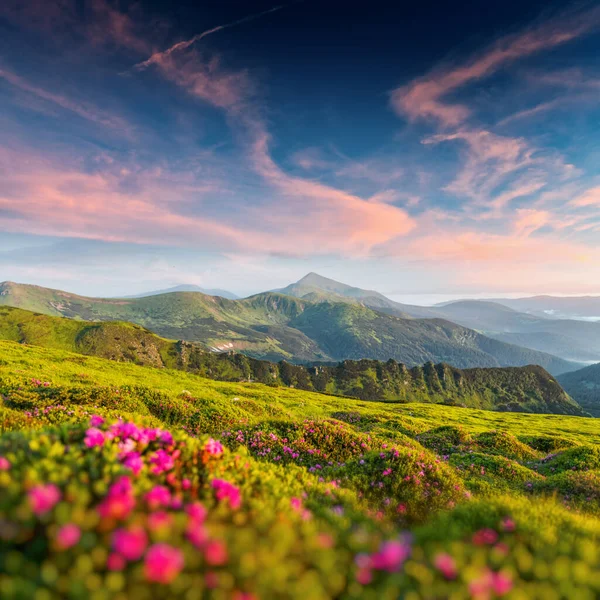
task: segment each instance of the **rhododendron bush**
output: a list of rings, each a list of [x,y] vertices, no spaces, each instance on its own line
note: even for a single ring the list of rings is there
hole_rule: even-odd
[[[600,545],[598,445],[555,436],[511,433],[470,424],[441,427],[415,405],[409,409],[258,386],[226,386],[198,378],[194,393],[141,386],[107,382],[123,369],[119,376],[183,377],[131,365],[104,375],[102,360],[86,376],[86,383],[54,381],[69,366],[45,356],[30,367],[23,362],[0,365],[0,599],[106,599],[203,598],[250,600],[277,598],[457,599],[600,598]],[[464,422],[473,415],[485,423],[485,411],[439,407],[446,411],[457,411]],[[565,430],[586,428],[588,419],[566,420]],[[252,401],[241,398],[243,391],[259,389]],[[194,385],[187,374],[186,389]]]

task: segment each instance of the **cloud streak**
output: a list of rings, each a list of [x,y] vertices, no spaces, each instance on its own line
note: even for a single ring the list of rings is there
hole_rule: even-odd
[[[56,94],[32,84],[22,77],[6,69],[0,67],[0,78],[22,91],[35,96],[43,100],[51,103],[82,118],[99,125],[119,130],[129,129],[129,125],[125,120],[104,111],[88,103],[82,102],[76,102],[63,95]]]
[[[142,71],[154,64],[162,63],[174,53],[186,50],[197,42],[212,34],[256,20],[268,14],[270,14],[297,3],[303,0],[298,0],[289,4],[278,5],[266,10],[246,16],[226,24],[219,25],[195,35],[191,38],[177,43],[163,51],[157,52],[144,61],[134,65],[133,70]]]
[[[466,105],[445,103],[444,97],[470,83],[490,76],[505,66],[518,60],[566,43],[592,31],[600,25],[600,8],[596,7],[573,15],[558,17],[537,27],[520,34],[504,37],[482,55],[472,59],[457,67],[436,70],[404,86],[395,89],[391,95],[391,103],[396,112],[412,121],[419,119],[431,119],[446,127],[458,126],[470,116],[471,111]]]

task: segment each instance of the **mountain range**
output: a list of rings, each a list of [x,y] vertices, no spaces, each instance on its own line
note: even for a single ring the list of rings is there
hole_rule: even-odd
[[[138,325],[125,322],[92,322],[49,316],[3,305],[0,309],[0,339],[20,343],[153,367],[183,370],[215,380],[238,382],[248,381],[370,400],[438,403],[501,411],[585,415],[581,407],[568,396],[554,378],[539,366],[492,368],[458,369],[449,365],[428,363],[410,368],[393,360],[384,362],[364,359],[358,361],[346,360],[334,365],[303,366],[284,362],[274,363],[231,352],[221,353],[212,352],[198,344],[164,339]]]
[[[322,283],[320,276],[310,275],[296,284],[296,288],[264,293],[239,300],[230,300],[197,292],[177,292],[139,298],[123,299],[88,298],[57,290],[8,282],[0,284],[0,303],[45,314],[94,321],[126,321],[140,325],[166,338],[198,342],[215,351],[235,350],[257,358],[277,361],[283,359],[295,362],[328,362],[350,359],[398,360],[410,367],[429,362],[446,362],[458,368],[540,365],[555,375],[576,369],[579,365],[549,354],[497,340],[443,318],[417,318],[408,313],[413,307],[396,303],[378,294],[338,284],[335,291],[323,287],[317,291],[315,281]],[[301,293],[307,286],[311,289],[300,298],[288,294]]]
[[[600,299],[592,297],[571,298],[538,297],[530,299],[489,301],[485,300],[463,300],[427,307],[398,303],[377,292],[353,287],[326,278],[311,272],[300,281],[278,290],[282,293],[309,300],[359,303],[378,311],[403,318],[434,318],[447,320],[476,331],[497,340],[558,356],[564,360],[583,363],[600,362],[600,322],[589,322],[575,319],[557,318],[558,313],[547,314],[542,310],[532,310],[543,306],[585,306],[588,313],[593,313],[598,305],[600,315]],[[521,312],[507,304],[520,304],[534,312]]]

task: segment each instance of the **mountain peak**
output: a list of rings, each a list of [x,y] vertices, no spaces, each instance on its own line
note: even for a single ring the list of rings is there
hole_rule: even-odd
[[[295,283],[306,283],[327,282],[331,282],[338,283],[333,280],[320,275],[315,272],[310,272]]]

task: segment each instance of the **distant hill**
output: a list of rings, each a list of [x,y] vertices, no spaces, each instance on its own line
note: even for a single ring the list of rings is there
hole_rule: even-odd
[[[199,292],[207,295],[218,296],[229,299],[237,299],[240,297],[235,294],[226,290],[209,288],[204,288],[190,284],[182,284],[169,288],[141,293],[141,294],[122,296],[122,298],[140,298],[176,292]]]
[[[519,312],[499,303],[487,301],[473,300],[465,300],[448,303],[435,308],[447,318],[465,326],[484,331],[505,332],[512,332],[534,327],[542,326],[547,319]]]
[[[458,368],[539,365],[554,374],[576,369],[578,365],[553,356],[497,341],[471,330],[441,319],[404,319],[377,311],[358,303],[321,301],[313,302],[273,292],[269,292],[234,301],[195,292],[180,292],[135,299],[94,299],[28,285],[4,284],[0,288],[0,304],[15,306],[47,314],[91,321],[128,321],[142,326],[164,337],[202,343],[215,350],[224,351],[234,350],[258,358],[276,361],[283,359],[293,362],[322,362],[368,358],[382,360],[393,359],[413,367],[427,362],[446,362]]]
[[[600,417],[600,363],[579,370],[561,375],[559,381],[566,391],[588,412],[596,417]]]
[[[581,320],[552,318],[542,312],[527,313],[518,311],[498,302],[475,300],[461,300],[434,307],[449,320],[477,330],[496,339],[556,355],[566,360],[577,361],[600,361],[600,322],[589,322]]]
[[[197,344],[163,339],[140,326],[122,322],[88,322],[44,315],[9,307],[0,307],[0,339],[155,367],[179,369],[221,381],[250,381],[359,398],[364,400],[413,401],[454,404],[470,407],[506,411],[583,415],[581,408],[567,396],[555,379],[541,367],[474,369],[459,370],[446,364],[428,364],[411,368],[392,360],[381,362],[372,360],[344,361],[336,365],[300,366],[285,362],[273,363],[234,353],[214,353]]]
[[[520,311],[546,317],[562,319],[594,319],[600,321],[600,296],[589,296],[567,297],[544,295],[513,299],[499,299],[495,301]]]

